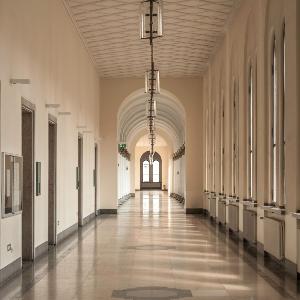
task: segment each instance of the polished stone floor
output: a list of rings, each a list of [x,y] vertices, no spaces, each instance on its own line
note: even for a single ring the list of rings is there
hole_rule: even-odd
[[[228,234],[205,217],[185,215],[182,206],[168,197],[166,193],[153,191],[137,193],[136,198],[130,200],[119,209],[119,215],[102,216],[93,221],[56,247],[50,250],[48,254],[32,264],[25,265],[23,272],[0,289],[0,299],[52,300],[57,299],[130,299],[134,300],[169,299],[223,299],[242,299],[246,300],[263,299],[275,300],[280,299],[299,299],[297,281],[282,275],[280,268],[269,265],[241,242]]]

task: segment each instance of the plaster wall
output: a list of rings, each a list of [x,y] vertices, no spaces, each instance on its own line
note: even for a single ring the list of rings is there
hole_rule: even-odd
[[[58,233],[78,222],[76,179],[78,126],[83,125],[92,133],[83,133],[83,217],[93,213],[95,204],[94,199],[93,177],[94,161],[94,144],[99,136],[99,82],[98,75],[92,64],[64,7],[61,0],[46,0],[10,1],[0,0],[0,35],[1,43],[0,52],[1,110],[1,152],[7,152],[18,155],[22,155],[21,142],[21,101],[22,97],[35,105],[35,161],[40,161],[42,166],[41,185],[42,190],[40,196],[36,196],[34,202],[34,246],[37,247],[48,240],[48,112],[57,118],[57,229]],[[21,256],[21,234],[22,214],[0,220],[0,265],[1,269]],[[24,78],[32,80],[30,85],[9,85],[10,78]],[[60,109],[46,109],[45,103],[60,103]],[[69,111],[72,115],[66,116],[59,115],[57,111]],[[7,244],[11,244],[13,251],[7,251]]]
[[[116,208],[117,190],[117,118],[118,110],[122,102],[127,96],[144,87],[144,79],[124,78],[122,79],[101,79],[100,84],[101,89],[100,104],[101,159],[102,163],[100,172],[101,180],[100,192],[101,194],[101,208]],[[186,142],[186,206],[192,208],[202,206],[202,193],[203,189],[202,170],[202,120],[202,78],[180,78],[176,79],[170,78],[162,78],[161,83],[161,88],[170,92],[176,96],[180,101],[184,108],[186,113],[186,126],[185,130]]]
[[[283,64],[282,55],[283,27],[285,23],[286,41],[286,85],[285,108],[285,134],[286,138],[285,153],[286,210],[287,214],[285,218],[286,241],[285,254],[290,261],[295,262],[297,257],[296,234],[296,223],[288,214],[295,211],[299,206],[299,146],[299,89],[296,83],[300,81],[295,62],[296,54],[297,32],[296,0],[284,1],[253,0],[241,2],[240,8],[226,29],[226,33],[221,45],[211,61],[203,80],[204,84],[203,95],[203,120],[208,117],[208,121],[204,121],[203,134],[205,142],[203,152],[204,165],[203,176],[208,179],[206,185],[208,190],[222,193],[221,178],[221,161],[222,147],[220,143],[221,139],[221,115],[222,99],[224,99],[224,110],[225,116],[224,129],[224,191],[226,195],[234,194],[233,188],[232,145],[233,92],[234,81],[238,86],[238,139],[237,143],[238,159],[238,183],[236,195],[242,200],[249,197],[249,172],[247,123],[248,119],[248,106],[249,70],[251,65],[254,73],[254,100],[256,104],[255,112],[256,118],[254,158],[256,162],[255,167],[254,191],[253,196],[260,206],[271,201],[270,170],[270,118],[272,42],[275,36],[277,46],[278,68],[281,69]],[[264,230],[263,211],[259,206],[258,211],[258,241],[264,244]],[[282,85],[283,77],[280,72],[278,76],[279,98],[283,95]],[[242,210],[240,214],[240,230],[243,230]],[[215,136],[212,132],[215,127]],[[241,204],[239,209],[244,210]],[[214,114],[216,115],[214,127]],[[278,200],[284,202],[282,198]]]

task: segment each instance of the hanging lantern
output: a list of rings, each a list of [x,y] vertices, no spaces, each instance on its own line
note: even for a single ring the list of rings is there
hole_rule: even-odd
[[[155,131],[155,121],[154,117],[148,117],[148,123],[149,131]]]
[[[149,117],[156,117],[157,113],[156,106],[156,101],[154,98],[153,100],[149,99],[148,101],[147,99],[146,108],[146,116]]]
[[[154,132],[150,132],[148,136],[150,143],[151,144],[153,144],[154,145],[156,141],[156,137]]]
[[[141,2],[140,13],[140,38],[143,39],[151,39],[151,40],[158,37],[162,37],[163,33],[162,18],[162,1],[160,0],[145,0]]]
[[[149,93],[158,94],[160,93],[160,83],[159,70],[149,70],[145,72],[145,93]]]
[[[150,165],[153,165],[154,158],[154,154],[155,152],[153,150],[153,148],[149,155],[149,161]]]

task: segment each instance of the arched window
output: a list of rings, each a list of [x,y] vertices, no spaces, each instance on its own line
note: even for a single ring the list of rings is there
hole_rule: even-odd
[[[205,132],[205,190],[207,190],[209,189],[208,185],[209,167],[209,161],[208,163],[209,157],[208,159],[209,144],[208,146],[209,141],[208,136],[209,138],[209,117],[208,108],[206,111],[206,115]]]
[[[155,160],[153,163],[153,182],[160,182],[160,165],[159,161]]]
[[[255,117],[254,113],[255,113],[254,91],[254,79],[253,68],[251,65],[249,72],[249,81],[248,102],[248,135],[249,139],[248,152],[248,188],[249,198],[252,199],[254,198],[254,172],[255,170],[254,161],[255,133]]]
[[[149,166],[149,161],[145,160],[147,161],[143,161],[143,182],[149,182],[149,172],[150,174],[149,169],[150,169]]]
[[[221,117],[221,122],[220,126],[221,138],[220,148],[221,158],[221,188],[220,186],[221,193],[224,193],[225,187],[224,183],[225,167],[225,161],[224,157],[225,153],[225,112],[224,101],[224,97],[222,94],[221,103],[221,111],[220,109]],[[223,92],[222,93],[223,95]]]
[[[237,195],[238,175],[238,124],[238,85],[237,81],[234,81],[233,89],[232,110],[232,117],[233,115],[232,122],[232,158],[233,156],[232,163],[232,191],[233,195]]]
[[[215,103],[213,103],[213,114],[212,131],[212,146],[213,150],[212,159],[212,172],[213,190],[215,193],[216,189],[216,168],[216,112]]]
[[[282,170],[281,182],[283,203],[285,206],[286,202],[286,179],[285,181],[286,173],[285,163],[286,146],[285,125],[285,111],[286,89],[286,33],[285,22],[283,25],[283,32],[282,53],[282,86],[283,90],[282,97],[282,116],[281,120],[282,136],[281,140],[282,148],[282,157],[281,155],[282,166],[281,170]]]
[[[148,151],[144,153],[143,154],[140,159],[140,188],[141,190],[146,189],[161,189],[162,187],[162,160],[160,155],[156,152],[154,153],[153,162],[154,163],[150,164],[149,159],[150,152]]]
[[[277,201],[277,153],[278,149],[277,138],[277,126],[278,104],[278,99],[277,94],[278,96],[277,75],[277,67],[276,44],[276,40],[275,37],[273,41],[272,54],[272,64],[271,73],[272,71],[271,90],[272,93],[271,98],[270,119],[271,123],[271,196],[272,202],[276,203]]]

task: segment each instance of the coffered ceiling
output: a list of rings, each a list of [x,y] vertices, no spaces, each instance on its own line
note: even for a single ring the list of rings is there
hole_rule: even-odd
[[[68,11],[101,76],[107,78],[130,77],[142,77],[145,71],[149,66],[150,55],[148,42],[139,38],[139,0],[63,0]],[[155,41],[155,59],[162,76],[178,77],[189,76],[198,76],[205,70],[209,59],[224,33],[224,28],[226,24],[241,0],[163,0],[164,13],[163,18],[164,36]]]

